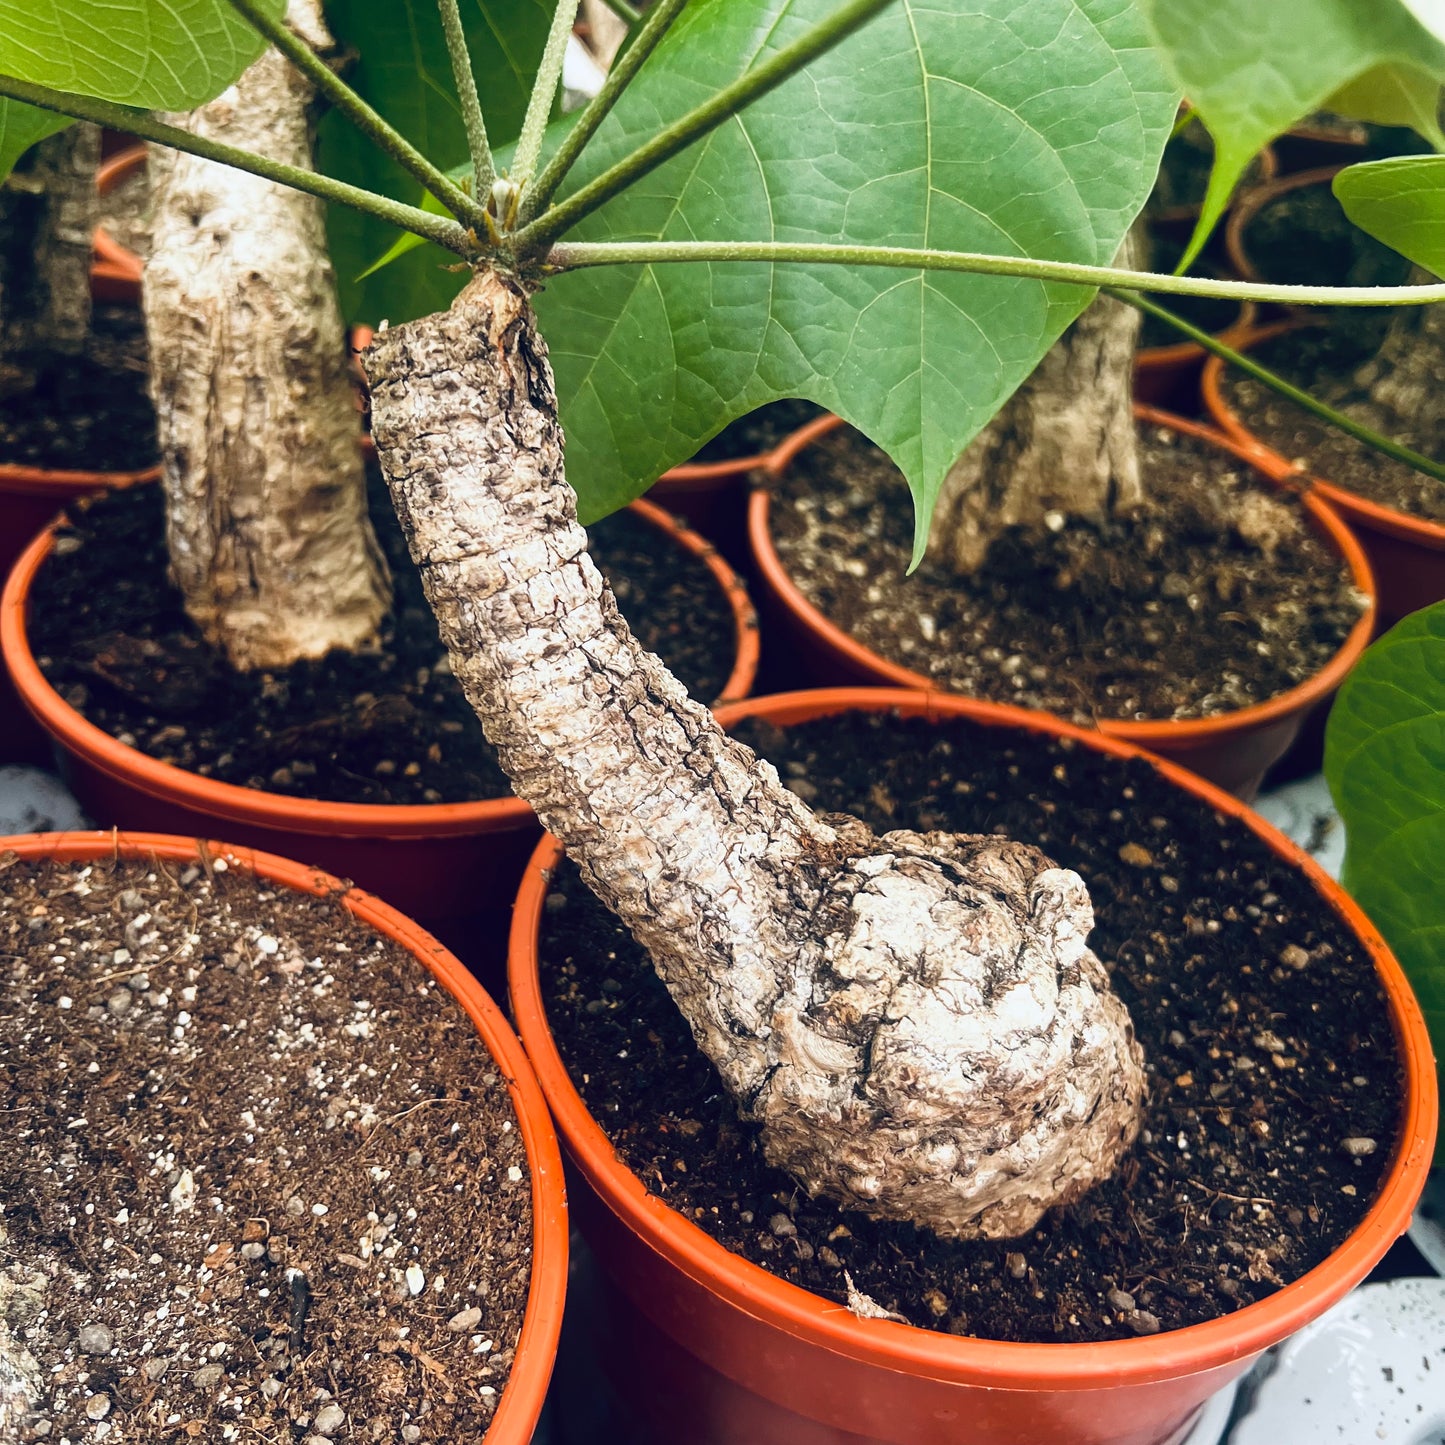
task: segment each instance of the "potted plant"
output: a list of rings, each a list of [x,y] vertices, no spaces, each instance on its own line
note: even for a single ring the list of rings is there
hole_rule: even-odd
[[[501,1013],[461,964],[402,914],[328,876],[269,855],[174,836],[104,833],[34,834],[0,840],[9,1008],[0,1029],[6,1108],[19,1142],[7,1168],[5,1316],[0,1325],[0,1428],[14,1441],[79,1433],[165,1435],[183,1420],[192,1433],[254,1430],[360,1436],[382,1420],[393,1439],[464,1435],[520,1445],[532,1438],[555,1357],[567,1271],[566,1207],[557,1144],[535,1077]]]
[[[531,295],[575,324],[555,337],[593,511],[644,485],[734,414],[798,390],[864,424],[902,455],[925,501],[1002,394],[1023,378],[1088,297],[1059,290],[1105,282],[1208,295],[1222,283],[1154,277],[1107,266],[1141,203],[1175,98],[1132,11],[1054,0],[1001,14],[949,8],[922,18],[874,0],[780,14],[753,0],[660,0],[592,103],[547,149],[543,132],[574,7],[560,8],[517,147],[500,171],[481,124],[456,26],[451,39],[472,154],[470,194],[440,187],[444,216],[243,152],[225,158],[450,248],[472,272],[448,310],[381,329],[366,355],[376,448],[457,673],[524,797],[651,954],[713,1064],[801,1191],[945,1236],[1017,1234],[1112,1172],[1139,1130],[1145,1068],[1124,1007],[1085,941],[1090,918],[1082,881],[1029,846],[938,831],[876,833],[855,819],[813,813],[636,643],[590,559],[563,472],[558,400]],[[833,209],[812,209],[825,239],[737,241],[735,228],[771,214],[772,179],[791,173],[829,182]],[[195,138],[99,98],[9,73],[0,93],[124,124],[151,139],[194,150]],[[264,7],[237,3],[395,157],[402,143]],[[1011,214],[1014,242],[1079,258],[1047,261],[954,249],[996,229],[981,213]],[[1101,114],[1120,125],[1107,157],[1068,139],[1086,101],[1092,138]],[[934,156],[933,137],[968,133],[971,147],[958,171]],[[758,181],[719,191],[740,152],[759,158]],[[1433,1105],[1426,1094],[1404,1155],[1424,1149]],[[666,280],[673,259],[709,268],[689,279]],[[1401,1167],[1404,1197],[1419,1183],[1416,1165]],[[1013,145],[1028,162],[985,164]],[[644,427],[627,400],[654,401]],[[634,341],[626,369],[608,347]],[[909,407],[894,395],[922,376]],[[895,126],[875,126],[883,96]],[[689,240],[665,239],[674,218]]]

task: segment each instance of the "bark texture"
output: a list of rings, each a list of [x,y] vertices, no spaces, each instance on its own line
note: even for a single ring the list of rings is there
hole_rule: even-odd
[[[100,130],[90,124],[76,124],[37,143],[0,188],[0,354],[40,351],[74,356],[84,350],[90,331],[91,305],[90,287],[93,235],[100,209],[94,178],[100,157]]]
[[[0,1223],[0,1442],[26,1438],[22,1431],[30,1422],[43,1397],[44,1384],[40,1367],[25,1345],[19,1332],[32,1323],[44,1312],[47,1277],[43,1271],[28,1269],[12,1256],[8,1232]]]
[[[552,377],[524,290],[496,274],[479,275],[448,312],[381,332],[367,355],[376,442],[392,494],[458,676],[516,788],[577,859],[588,882],[643,942],[703,1049],[747,1114],[760,1122],[767,1155],[809,1189],[881,1217],[911,1220],[946,1235],[1012,1235],[1110,1172],[1135,1135],[1143,1089],[1140,1053],[1125,1011],[1085,942],[1093,917],[1082,882],[1032,848],[993,838],[895,832],[878,837],[855,818],[814,815],[636,642],[590,557],[565,475]]]
[[[1137,509],[1144,502],[1132,410],[1132,372],[1141,314],[1121,302],[1100,296],[1085,310],[965,452],[948,474],[937,502],[930,530],[930,553],[967,575],[982,564],[993,541],[1010,527],[1044,525],[1058,517],[1099,521]],[[1122,246],[1115,265],[1133,265],[1133,239]]]
[[[340,648],[355,649],[370,643],[389,604],[389,579],[367,517],[359,425],[320,202],[242,172],[153,146],[149,162],[154,202],[154,245],[145,270],[144,300],[164,473],[171,568],[192,620],[241,669],[278,668]],[[273,49],[217,100],[175,121],[194,132],[303,167],[311,166],[311,85]],[[315,13],[293,1],[287,18],[314,44],[323,39]]]

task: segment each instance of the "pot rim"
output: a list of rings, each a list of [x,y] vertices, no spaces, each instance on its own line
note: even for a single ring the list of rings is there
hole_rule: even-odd
[[[1280,479],[1305,478],[1311,488],[1347,518],[1365,526],[1434,550],[1445,550],[1445,523],[1419,518],[1350,491],[1295,464],[1255,434],[1225,398],[1222,387],[1225,364],[1221,357],[1208,358],[1201,377],[1202,397],[1210,417],[1235,444],[1249,453],[1259,469]],[[1257,345],[1291,331],[1302,329],[1309,323],[1299,320],[1287,320],[1250,328],[1233,346],[1243,353]]]
[[[522,1136],[530,1170],[533,1233],[529,1287],[513,1368],[485,1437],[493,1445],[526,1445],[541,1411],[550,1380],[560,1334],[568,1269],[567,1207],[560,1149],[541,1088],[522,1046],[495,1002],[460,961],[411,919],[373,895],[346,884],[325,872],[264,851],[164,834],[111,831],[70,831],[0,837],[0,852],[12,850],[27,858],[85,861],[115,856],[137,860],[203,861],[206,856],[221,856],[256,876],[312,896],[336,895],[352,915],[407,950],[446,990],[467,1015],[507,1085]]]
[[[103,773],[158,800],[198,809],[223,822],[279,828],[297,833],[353,837],[451,837],[523,827],[535,820],[532,808],[517,797],[437,804],[384,804],[323,801],[284,795],[220,782],[150,757],[104,732],[61,698],[40,670],[27,638],[26,615],[34,579],[51,552],[56,523],[52,523],[28,546],[15,563],[0,598],[0,655],[8,665],[15,690],[43,728],[65,748]],[[651,502],[634,501],[629,508],[706,567],[722,591],[734,619],[735,663],[721,697],[733,701],[748,694],[755,676],[760,648],[759,626],[744,584],[710,544]]]
[[[1227,255],[1237,274],[1247,281],[1262,282],[1263,278],[1254,266],[1244,242],[1244,231],[1261,209],[1285,193],[1330,181],[1347,163],[1339,162],[1264,180],[1248,189],[1230,209],[1226,222],[1224,238]]]
[[[1113,756],[1144,759],[1172,783],[1251,828],[1286,864],[1301,869],[1370,953],[1387,996],[1406,1081],[1399,1140],[1381,1188],[1362,1221],[1326,1260],[1275,1294],[1224,1317],[1150,1337],[1083,1344],[1030,1344],[962,1338],[884,1320],[865,1320],[734,1255],[656,1197],[627,1169],[573,1087],[547,1025],[539,981],[536,939],[550,871],[563,854],[559,842],[546,833],[530,859],[513,913],[508,964],[513,1016],[569,1151],[592,1185],[642,1242],[724,1302],[820,1348],[883,1368],[961,1383],[1012,1389],[1091,1390],[1108,1384],[1149,1384],[1211,1369],[1266,1348],[1310,1321],[1362,1279],[1407,1226],[1431,1161],[1438,1111],[1433,1060],[1423,1018],[1398,963],[1364,914],[1315,861],[1235,798],[1181,768],[1132,745],[1039,713],[935,692],[881,688],[835,688],[752,698],[718,713],[725,728],[748,716],[766,716],[778,725],[855,708],[937,718],[961,716],[1075,741]]]
[[[1378,603],[1377,589],[1369,563],[1357,539],[1325,502],[1265,466],[1256,448],[1245,446],[1217,430],[1137,401],[1132,410],[1139,421],[1165,426],[1181,434],[1211,443],[1257,470],[1274,485],[1295,492],[1317,531],[1322,532],[1348,565],[1355,585],[1370,601],[1335,654],[1314,676],[1264,701],[1207,718],[1176,720],[1098,719],[1098,732],[1146,746],[1197,747],[1243,730],[1252,729],[1309,708],[1336,689],[1361,656],[1372,635]],[[772,541],[769,521],[771,498],[768,488],[757,488],[750,498],[748,521],[752,553],[763,578],[784,607],[853,666],[881,677],[879,684],[931,692],[939,690],[934,680],[876,654],[835,624],[807,599],[788,573]],[[828,430],[831,426],[789,439],[792,448],[779,448],[767,470],[775,480],[803,446]]]

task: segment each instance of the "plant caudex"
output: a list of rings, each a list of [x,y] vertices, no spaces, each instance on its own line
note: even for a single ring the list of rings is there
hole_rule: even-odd
[[[991,838],[870,832],[852,818],[814,816],[635,643],[589,558],[563,467],[559,410],[589,517],[618,505],[732,417],[776,396],[803,395],[841,412],[891,451],[918,498],[921,543],[936,490],[965,446],[1103,283],[1227,293],[1218,283],[1154,278],[1109,265],[1146,196],[1178,98],[1129,0],[1042,0],[1025,8],[982,0],[922,10],[900,1],[663,0],[642,23],[602,94],[575,123],[538,138],[558,85],[557,21],[513,156],[495,159],[515,190],[482,189],[490,146],[470,116],[471,194],[443,174],[421,204],[224,146],[202,152],[351,207],[370,228],[398,225],[465,258],[471,280],[427,263],[425,247],[396,263],[395,308],[367,358],[377,450],[457,672],[516,786],[638,935],[776,1164],[846,1204],[957,1235],[1018,1233],[1110,1171],[1138,1129],[1144,1077],[1126,1014],[1085,942],[1093,919],[1081,881],[1028,847]],[[67,84],[0,42],[0,93],[196,150],[195,139],[118,106],[135,98],[83,55]],[[338,81],[322,87],[413,188],[428,170],[386,117],[396,101],[378,75],[365,101]],[[98,0],[66,0],[57,11],[73,38],[117,22]],[[179,21],[156,0],[121,0],[145,11],[160,45]],[[385,8],[355,3],[339,38],[352,45]],[[189,38],[202,11],[223,34],[224,0],[188,0]],[[472,73],[457,25],[444,34],[455,75]],[[277,34],[274,6],[234,0],[267,34]],[[362,283],[386,296],[389,266]]]

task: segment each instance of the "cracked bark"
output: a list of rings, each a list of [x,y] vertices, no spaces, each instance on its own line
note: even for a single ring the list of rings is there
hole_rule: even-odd
[[[0,355],[40,351],[72,356],[83,351],[89,336],[91,312],[90,281],[93,235],[100,208],[94,179],[100,156],[100,131],[92,125],[76,124],[37,143],[0,188]]]
[[[813,815],[749,749],[725,735],[656,658],[638,646],[589,556],[567,483],[550,366],[523,288],[486,272],[474,279],[448,312],[381,332],[366,356],[378,453],[457,675],[516,788],[576,858],[588,883],[635,933],[743,1112],[759,1122],[766,1154],[808,1189],[880,1217],[910,1220],[945,1235],[1014,1235],[1109,1173],[1136,1134],[1143,1087],[1141,1057],[1126,1013],[1085,941],[1093,919],[1083,883],[1032,848],[994,838],[894,832],[878,837],[852,817]]]
[[[966,575],[981,566],[993,541],[1010,527],[1038,527],[1055,515],[1096,521],[1137,510],[1144,502],[1132,409],[1132,371],[1141,317],[1134,307],[1100,296],[1082,313],[964,453],[945,479],[930,526],[930,552]],[[1113,264],[1134,266],[1139,244],[1131,233]]]
[[[171,568],[190,617],[239,669],[269,669],[370,643],[389,604],[389,578],[367,517],[359,419],[348,374],[346,344],[318,201],[242,172],[153,146],[149,162],[154,202],[153,248],[144,273],[144,300],[162,456]],[[311,84],[275,51],[269,50],[220,98],[175,122],[194,132],[303,167],[311,166]],[[311,3],[293,0],[287,18],[314,46],[329,43]]]

